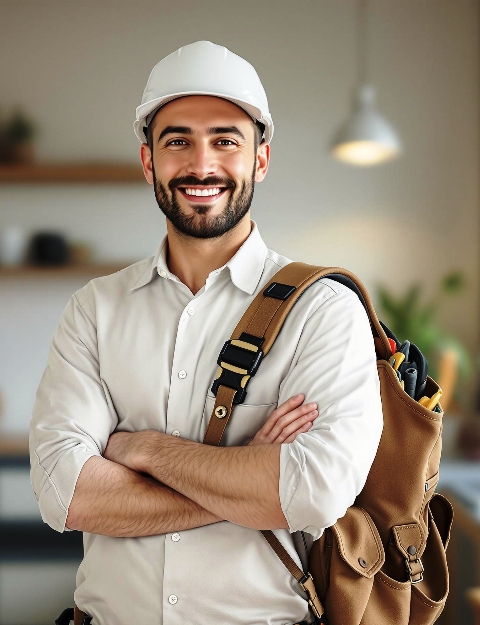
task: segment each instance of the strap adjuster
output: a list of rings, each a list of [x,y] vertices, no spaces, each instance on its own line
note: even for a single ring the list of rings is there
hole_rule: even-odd
[[[304,575],[304,577],[298,582],[306,594],[309,605],[315,617],[319,619],[319,623],[326,623],[323,607],[318,597],[313,579],[310,573]]]
[[[404,561],[406,562],[406,566],[410,581],[413,585],[423,581],[423,577],[424,569],[421,559],[419,558],[415,560],[411,561],[408,558]],[[411,565],[419,565],[414,567]]]
[[[211,389],[212,393],[216,396],[218,391],[219,386],[223,385],[236,390],[233,402],[233,404],[240,404],[245,400],[246,394],[246,387],[250,379],[257,371],[264,354],[260,348],[265,338],[256,337],[243,332],[239,339],[227,340],[223,346],[217,361],[219,367],[216,378]]]

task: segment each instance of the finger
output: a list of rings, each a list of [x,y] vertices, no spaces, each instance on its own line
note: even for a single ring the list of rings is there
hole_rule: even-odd
[[[288,413],[294,409],[298,406],[301,405],[305,398],[305,394],[299,394],[292,397],[287,400],[275,409],[271,414],[265,423],[262,427],[263,433],[264,435],[268,435],[278,420],[280,418]]]
[[[318,415],[318,410],[315,409],[302,416],[298,418],[287,426],[280,432],[279,437],[287,438],[296,431],[302,427],[303,427],[306,422],[313,422]]]
[[[302,426],[299,430],[286,439],[283,443],[290,443],[294,441],[300,433],[302,433],[306,432],[310,429],[313,424],[312,422],[308,422]]]
[[[317,409],[317,405],[315,402],[311,402],[295,409],[289,413],[278,419],[271,431],[269,437],[272,441],[276,439],[282,432],[285,428],[298,419],[307,414]]]
[[[303,427],[305,423],[314,421],[318,415],[318,411],[314,410],[316,411],[312,411],[298,419],[287,427],[282,430],[275,439],[272,439],[272,442],[277,443],[281,443],[285,441],[289,436],[296,432]]]

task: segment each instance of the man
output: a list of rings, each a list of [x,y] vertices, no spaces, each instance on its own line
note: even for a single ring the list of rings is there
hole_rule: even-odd
[[[166,624],[279,625],[313,621],[303,591],[280,562],[258,529],[272,529],[298,564],[306,567],[306,550],[298,533],[306,532],[306,548],[345,512],[362,488],[379,443],[382,419],[373,342],[366,314],[354,293],[327,278],[312,285],[291,311],[269,355],[249,384],[246,401],[236,407],[220,448],[201,444],[216,399],[211,390],[218,353],[252,300],[279,269],[292,261],[267,249],[249,212],[255,184],[267,175],[273,126],[265,93],[253,66],[226,49],[208,42],[196,42],[166,57],[152,70],[135,123],[144,173],[166,218],[167,232],[155,256],[107,277],[95,279],[75,293],[62,315],[37,395],[31,427],[32,482],[44,520],[57,530],[83,530],[86,555],[78,571],[75,604],[98,625]]]

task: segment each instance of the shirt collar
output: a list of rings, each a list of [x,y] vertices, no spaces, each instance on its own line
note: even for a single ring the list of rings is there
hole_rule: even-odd
[[[251,219],[252,229],[250,235],[231,259],[225,264],[229,268],[232,282],[239,288],[250,295],[254,293],[262,275],[266,258],[268,253],[268,249],[261,236],[256,223]]]
[[[268,250],[259,232],[256,222],[251,220],[252,229],[249,236],[235,254],[224,266],[213,271],[210,275],[218,274],[227,267],[229,268],[231,280],[236,287],[251,295],[254,293],[263,272],[265,260],[267,256]],[[165,272],[167,278],[177,281],[179,280],[169,271],[166,259],[167,234],[161,241],[155,255],[143,273],[130,288],[131,291],[146,285],[163,272]]]

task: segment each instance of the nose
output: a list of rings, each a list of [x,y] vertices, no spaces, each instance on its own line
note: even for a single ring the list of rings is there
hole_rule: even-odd
[[[215,175],[218,170],[218,164],[216,156],[213,149],[207,143],[199,142],[195,146],[189,153],[190,157],[187,168],[188,174],[195,176],[201,180],[208,176]]]

